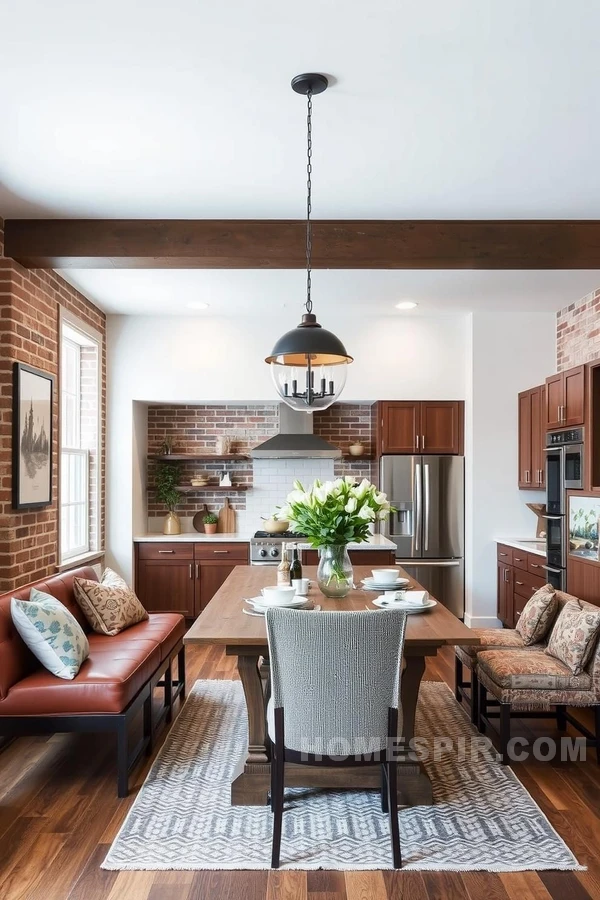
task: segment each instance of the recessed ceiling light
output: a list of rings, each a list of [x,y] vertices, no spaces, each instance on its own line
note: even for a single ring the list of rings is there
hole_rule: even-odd
[[[410,310],[415,308],[419,305],[416,302],[408,300],[400,302],[396,304],[396,308],[402,310]]]
[[[205,302],[199,301],[191,301],[186,304],[188,308],[196,310],[200,310],[207,309],[209,305]]]

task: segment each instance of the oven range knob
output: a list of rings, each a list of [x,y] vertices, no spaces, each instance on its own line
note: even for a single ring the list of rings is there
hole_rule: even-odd
[[[272,548],[270,551],[271,558],[272,557],[277,557],[279,554],[279,552],[277,548]]]
[[[262,547],[259,551],[259,556],[264,558],[265,557],[267,556],[267,551],[263,548]]]

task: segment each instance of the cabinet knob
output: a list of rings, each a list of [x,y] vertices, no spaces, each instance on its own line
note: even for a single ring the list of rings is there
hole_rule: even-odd
[[[159,549],[158,552],[160,554],[173,554],[176,552],[172,549],[168,549],[168,550],[163,549]]]

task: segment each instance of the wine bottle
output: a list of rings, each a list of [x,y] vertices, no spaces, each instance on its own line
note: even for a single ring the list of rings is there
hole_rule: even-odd
[[[293,559],[290,568],[290,578],[292,582],[297,579],[302,579],[302,566],[300,560],[297,546],[295,546],[293,550]]]
[[[285,586],[289,587],[291,585],[290,572],[290,565],[288,557],[286,544],[282,543],[282,559],[277,569],[277,586]]]

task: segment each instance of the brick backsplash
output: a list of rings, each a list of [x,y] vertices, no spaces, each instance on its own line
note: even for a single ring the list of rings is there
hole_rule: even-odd
[[[9,591],[20,585],[54,573],[59,558],[58,537],[58,396],[59,314],[61,306],[102,334],[102,449],[104,442],[106,392],[105,314],[53,271],[24,269],[17,261],[3,256],[3,223],[0,219],[0,591]],[[12,369],[15,360],[55,374],[53,421],[53,504],[40,510],[17,511],[12,508]],[[95,527],[99,543],[103,547],[105,497],[104,486],[104,455],[102,451],[95,475],[101,479],[100,517]]]
[[[580,300],[559,311],[557,315],[557,372],[598,359],[600,355],[600,288]]]
[[[234,405],[151,405],[148,410],[148,450],[151,455],[160,452],[161,445],[168,436],[173,439],[172,453],[216,453],[217,438],[225,434],[233,439],[235,452],[244,454],[279,431],[278,403]],[[374,462],[366,460],[267,460],[214,462],[186,461],[181,464],[182,482],[189,482],[195,473],[206,472],[216,479],[223,468],[227,468],[234,483],[251,485],[251,491],[230,494],[230,502],[237,512],[238,532],[250,533],[260,528],[260,517],[270,515],[291,489],[295,477],[308,484],[316,478],[324,480],[348,474],[361,478],[374,478]],[[373,451],[372,428],[372,410],[370,404],[336,404],[327,410],[313,414],[314,433],[338,446],[346,453],[349,444],[357,440],[364,444],[367,456]],[[191,529],[191,518],[205,503],[212,512],[220,509],[226,495],[222,492],[203,491],[184,495],[177,510],[186,529]],[[160,530],[165,511],[154,499],[150,489],[148,512],[150,531]],[[149,466],[149,487],[153,484],[154,463]]]

